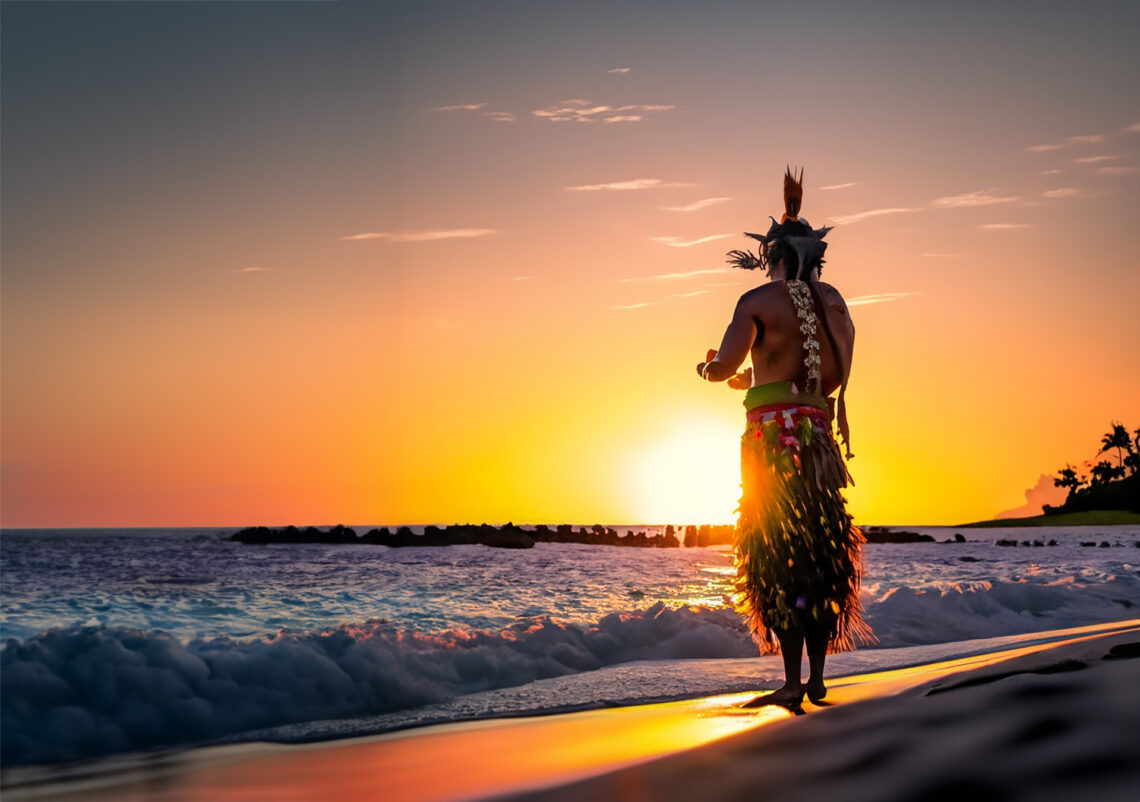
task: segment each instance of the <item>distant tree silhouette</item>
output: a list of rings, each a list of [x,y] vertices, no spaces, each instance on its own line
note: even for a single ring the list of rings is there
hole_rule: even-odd
[[[1097,456],[1116,451],[1117,460],[1115,464],[1110,459],[1101,459],[1094,466],[1088,461],[1082,463],[1092,476],[1077,473],[1077,469],[1068,464],[1056,474],[1053,480],[1054,486],[1069,489],[1065,501],[1060,507],[1045,506],[1043,510],[1047,514],[1088,510],[1122,509],[1140,513],[1140,428],[1130,432],[1123,424],[1113,421],[1110,429],[1102,438]]]
[[[1077,490],[1087,483],[1086,477],[1079,477],[1073,467],[1067,464],[1065,468],[1058,472],[1058,476],[1053,479],[1053,483],[1055,487],[1068,488],[1068,492],[1067,497],[1071,497]]]
[[[1109,460],[1102,460],[1092,467],[1092,486],[1098,486],[1105,485],[1119,478],[1123,478],[1125,472],[1123,466],[1113,465]]]
[[[1123,461],[1124,466],[1128,468],[1131,476],[1136,476],[1140,471],[1140,427],[1133,432],[1134,438],[1129,444],[1127,450],[1128,452]]]
[[[1098,455],[1115,448],[1117,452],[1118,460],[1118,467],[1123,467],[1123,451],[1127,450],[1131,451],[1132,444],[1127,429],[1121,424],[1116,422],[1112,422],[1112,429],[1102,437],[1102,448],[1098,451]]]

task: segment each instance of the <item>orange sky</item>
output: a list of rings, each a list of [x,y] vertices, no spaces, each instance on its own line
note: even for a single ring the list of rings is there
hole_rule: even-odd
[[[813,19],[810,60],[801,40],[764,33],[800,17],[733,4],[467,8],[414,4],[4,5],[3,18],[2,522],[4,526],[201,525],[447,522],[692,522],[732,520],[742,393],[700,383],[692,366],[718,343],[736,298],[764,276],[726,269],[723,255],[778,213],[784,163],[805,165],[804,215],[815,225],[834,224],[824,276],[848,297],[858,332],[849,403],[857,486],[848,497],[859,521],[875,523],[956,523],[1020,506],[1040,475],[1091,457],[1112,420],[1140,427],[1139,314],[1140,111],[1134,96],[1140,65],[1124,24],[1106,28],[1058,5],[1028,24],[1011,10],[834,9]],[[1120,19],[1138,21],[1135,5],[1120,3]]]

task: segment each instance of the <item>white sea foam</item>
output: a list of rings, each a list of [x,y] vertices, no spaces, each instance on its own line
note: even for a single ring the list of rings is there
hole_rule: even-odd
[[[668,660],[710,656],[743,657],[755,651],[731,611],[666,607],[660,602],[642,613],[610,614],[588,628],[537,619],[500,632],[454,631],[426,635],[392,630],[379,622],[318,633],[283,633],[269,640],[244,641],[221,638],[184,644],[165,635],[118,628],[69,628],[50,631],[24,641],[10,640],[0,653],[0,729],[4,730],[3,763],[45,762],[158,745],[214,738],[229,733],[311,719],[363,715],[436,702],[458,695],[517,685],[634,660]]]

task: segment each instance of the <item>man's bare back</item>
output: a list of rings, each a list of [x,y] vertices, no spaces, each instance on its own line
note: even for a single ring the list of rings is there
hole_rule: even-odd
[[[740,297],[714,362],[710,364],[710,380],[722,380],[734,374],[750,353],[752,363],[752,386],[795,379],[803,371],[804,339],[799,329],[799,321],[785,281],[771,281],[747,292]],[[842,362],[849,373],[853,352],[854,326],[841,294],[831,285],[821,282],[814,282],[820,293],[831,329],[842,356]],[[820,342],[821,371],[823,395],[831,395],[842,383],[843,377],[825,332],[818,331],[815,338]]]

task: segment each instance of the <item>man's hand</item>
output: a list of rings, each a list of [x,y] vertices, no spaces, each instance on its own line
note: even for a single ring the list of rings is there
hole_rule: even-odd
[[[698,363],[697,370],[698,375],[704,378],[704,369],[708,363],[712,361],[717,355],[717,349],[709,349],[706,354],[706,358],[704,362]]]
[[[747,390],[751,388],[753,376],[753,369],[750,366],[743,371],[736,374],[727,380],[727,384],[730,388],[740,390]]]

